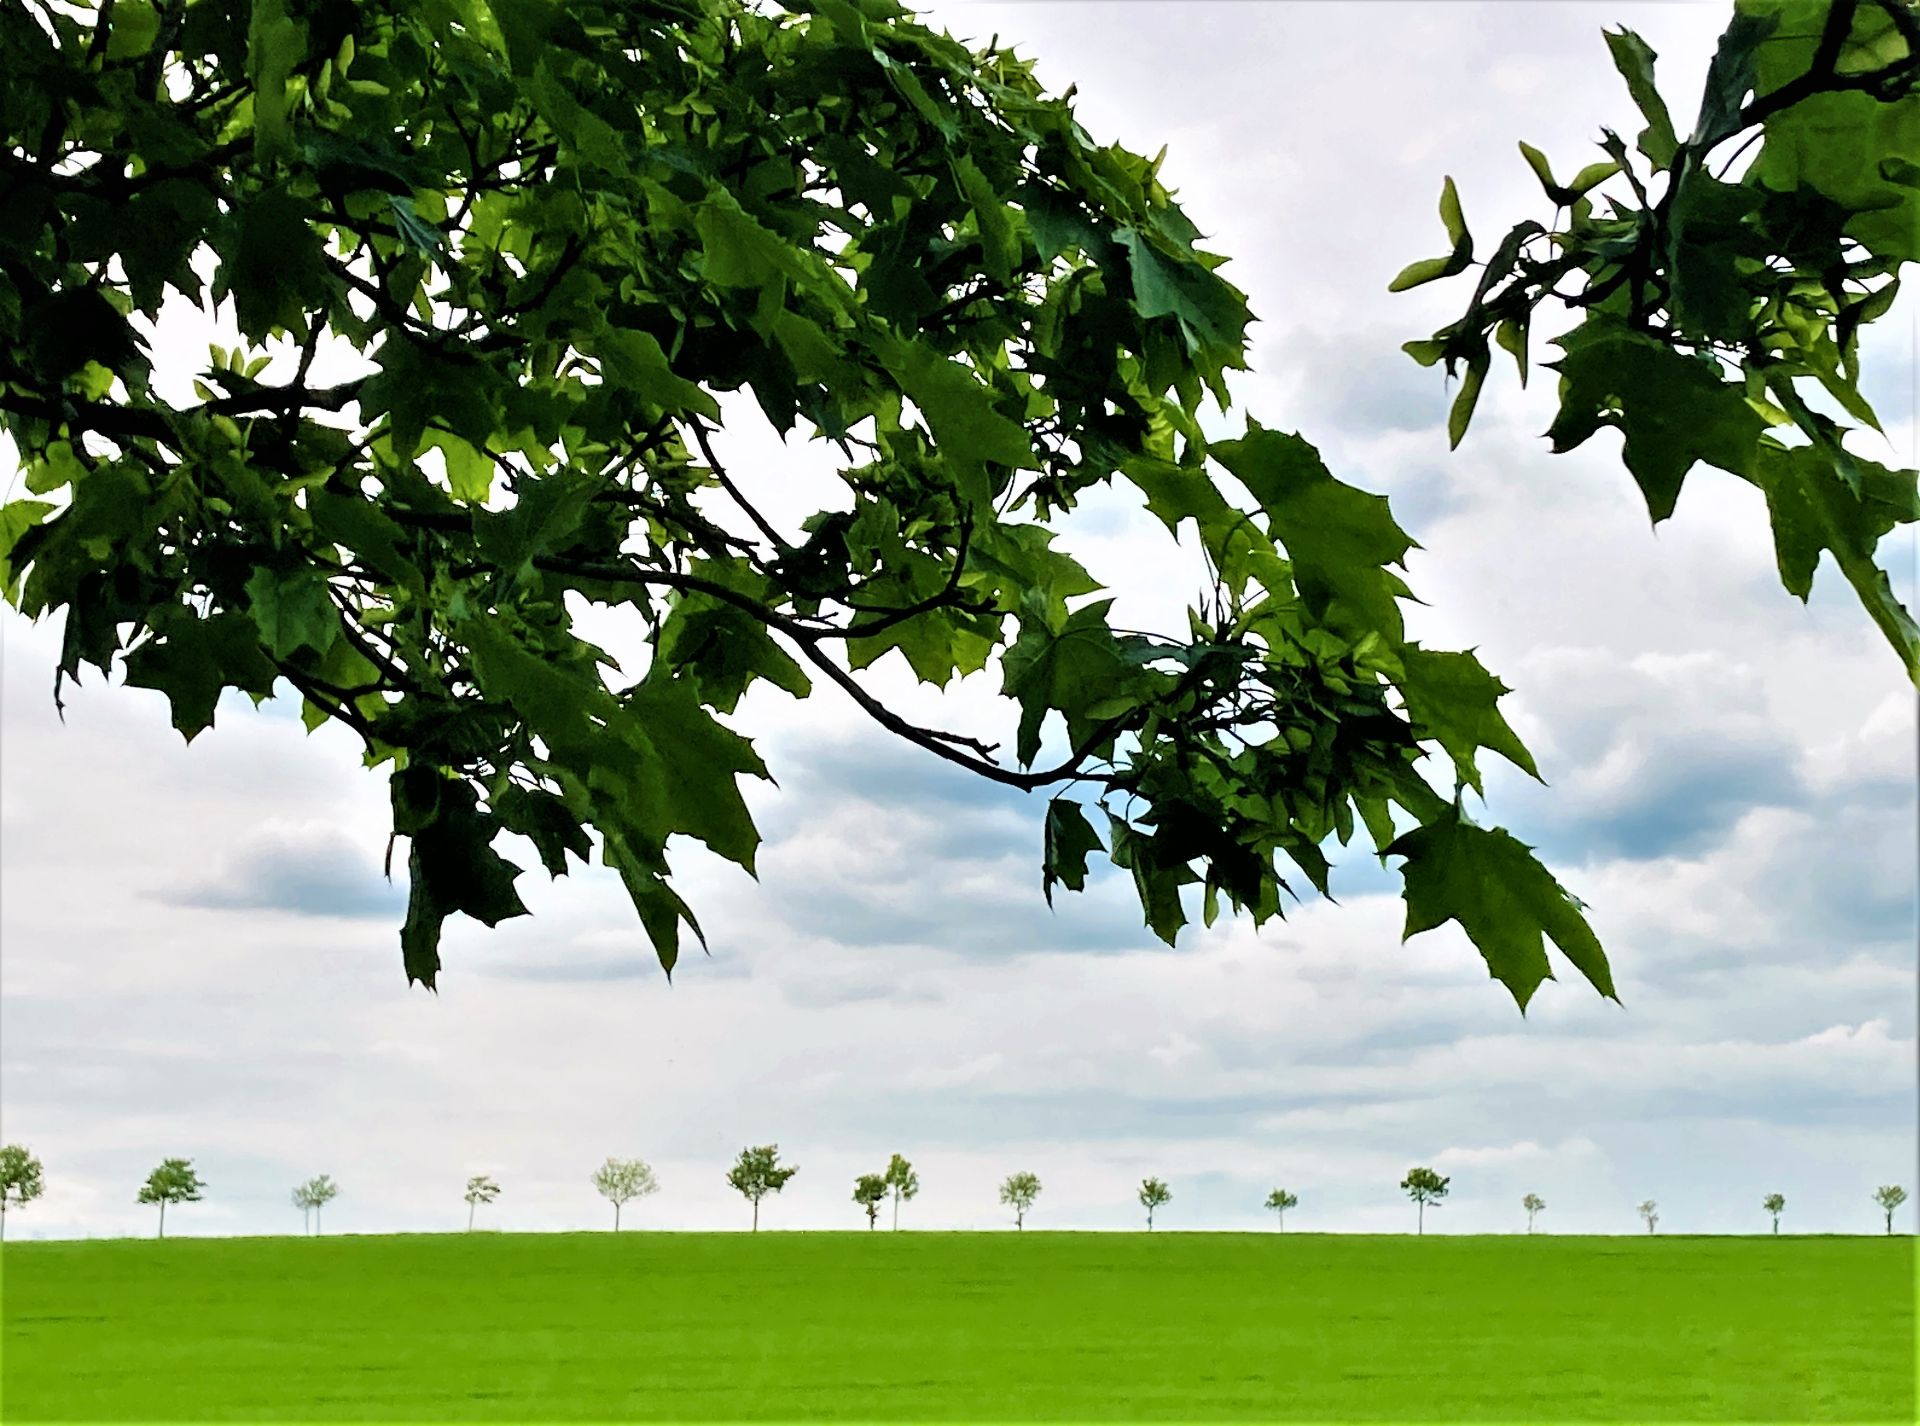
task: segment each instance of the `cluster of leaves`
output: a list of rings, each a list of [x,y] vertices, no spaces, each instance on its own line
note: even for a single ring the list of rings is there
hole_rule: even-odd
[[[1804,600],[1823,555],[1830,555],[1915,679],[1920,679],[1920,630],[1874,557],[1880,540],[1920,517],[1915,470],[1889,469],[1846,447],[1848,431],[1881,426],[1860,388],[1861,331],[1894,305],[1903,265],[1920,259],[1920,9],[1910,0],[1740,0],[1711,65],[1694,130],[1682,139],[1654,82],[1654,52],[1630,30],[1605,35],[1614,60],[1647,123],[1631,150],[1619,133],[1604,130],[1605,159],[1558,183],[1545,154],[1520,146],[1557,210],[1554,226],[1520,222],[1485,259],[1466,315],[1429,339],[1407,344],[1416,361],[1464,371],[1449,423],[1456,446],[1466,430],[1496,343],[1511,354],[1525,382],[1529,325],[1541,304],[1576,310],[1580,321],[1559,338],[1560,409],[1548,433],[1556,453],[1573,449],[1607,426],[1622,432],[1624,459],[1657,523],[1671,515],[1688,471],[1701,462],[1745,479],[1764,493],[1783,585]],[[1475,250],[1450,179],[1440,206],[1452,253],[1408,267],[1396,288],[1466,272]],[[1737,179],[1728,173],[1752,151]]]
[[[1283,1188],[1275,1188],[1269,1194],[1263,1205],[1267,1210],[1276,1212],[1280,1225],[1284,1228],[1284,1214],[1286,1210],[1297,1206],[1299,1202],[1298,1196]]]
[[[298,693],[309,725],[343,723],[387,775],[411,893],[401,939],[406,975],[432,986],[450,914],[493,924],[525,912],[501,835],[524,837],[553,876],[593,858],[620,874],[659,961],[671,972],[694,915],[672,885],[669,843],[691,837],[751,872],[759,839],[738,783],[769,771],[726,719],[756,682],[802,696],[825,678],[889,732],[1009,788],[1047,792],[1042,887],[1082,890],[1099,850],[1131,878],[1151,931],[1171,943],[1194,909],[1272,918],[1300,881],[1328,892],[1327,845],[1365,831],[1378,855],[1403,858],[1409,934],[1458,920],[1521,1006],[1550,972],[1547,938],[1605,995],[1613,994],[1607,961],[1575,902],[1520,841],[1462,815],[1483,749],[1535,768],[1496,705],[1505,688],[1470,654],[1426,649],[1405,635],[1401,567],[1412,544],[1381,499],[1335,479],[1306,440],[1249,421],[1239,439],[1207,440],[1199,410],[1243,363],[1248,309],[1146,158],[1094,142],[1012,53],[936,35],[888,0],[582,0],[112,0],[86,5],[0,7],[0,422],[18,447],[30,496],[0,508],[0,584],[28,614],[65,616],[57,690],[87,665],[164,692],[184,736],[211,726],[222,691]],[[1180,630],[1116,628],[1098,585],[1055,539],[1081,494],[1119,480],[1204,557],[1207,585]],[[830,444],[843,462],[834,501],[784,528],[762,509],[787,472],[729,470],[716,450],[723,394],[747,393],[776,428]],[[862,672],[889,653],[937,687],[994,665],[1020,715],[1011,764],[983,739],[913,723],[876,695]],[[187,384],[154,370],[149,338],[166,302],[228,302],[240,339]],[[582,610],[620,610],[645,638],[628,668],[579,633]]]
[[[1009,1175],[999,1189],[999,1202],[1016,1210],[1016,1229],[1023,1229],[1025,1212],[1030,1211],[1042,1190],[1042,1184],[1036,1175],[1027,1171],[1021,1171]]]
[[[149,1175],[137,1192],[136,1202],[143,1205],[157,1205],[159,1210],[159,1235],[164,1236],[165,1210],[170,1205],[201,1201],[206,1185],[188,1159],[172,1157],[163,1160]]]
[[[1138,1200],[1147,1212],[1147,1226],[1151,1232],[1155,1210],[1171,1201],[1172,1195],[1170,1187],[1162,1180],[1155,1177],[1148,1177],[1142,1181],[1138,1191]]]
[[[591,1182],[596,1191],[612,1203],[615,1210],[615,1230],[618,1230],[622,1209],[627,1202],[654,1194],[659,1188],[657,1177],[649,1164],[639,1159],[626,1160],[610,1157],[591,1175]]]
[[[865,1210],[870,1230],[875,1227],[881,1202],[888,1196],[889,1188],[884,1175],[869,1173],[857,1176],[851,1199]]]
[[[44,1170],[40,1160],[21,1145],[0,1145],[0,1238],[4,1238],[6,1213],[9,1207],[22,1207],[42,1196],[45,1188]]]
[[[726,1182],[752,1204],[756,1231],[759,1203],[770,1193],[778,1194],[799,1170],[798,1165],[787,1165],[780,1163],[778,1145],[744,1147],[726,1178]],[[869,1175],[879,1180],[879,1196],[883,1197],[886,1190],[885,1177]]]

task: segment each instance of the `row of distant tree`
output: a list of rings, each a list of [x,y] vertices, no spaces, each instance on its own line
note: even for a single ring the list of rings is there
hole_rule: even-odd
[[[757,1231],[760,1203],[770,1194],[778,1194],[800,1169],[781,1162],[777,1144],[743,1148],[725,1180],[751,1204],[753,1231]],[[900,1205],[918,1194],[921,1180],[909,1160],[896,1152],[883,1171],[858,1175],[851,1200],[864,1210],[870,1230],[876,1226],[882,1205],[892,1200],[892,1227],[898,1230]],[[158,1236],[163,1237],[167,1206],[200,1201],[206,1186],[187,1159],[168,1158],[152,1171],[137,1193],[137,1202],[159,1208]],[[644,1160],[609,1158],[590,1176],[594,1189],[612,1204],[617,1233],[625,1205],[658,1192],[658,1177]],[[6,1212],[39,1198],[44,1190],[44,1167],[23,1146],[0,1146],[0,1239],[4,1238]],[[1399,1185],[1417,1207],[1416,1232],[1423,1234],[1425,1209],[1441,1207],[1450,1190],[1450,1179],[1425,1166],[1410,1169]],[[330,1175],[320,1175],[294,1188],[291,1202],[303,1212],[303,1227],[310,1233],[320,1232],[321,1212],[341,1191]],[[999,1202],[1013,1210],[1018,1231],[1043,1189],[1038,1176],[1024,1171],[1009,1175],[999,1188]],[[502,1189],[489,1175],[475,1175],[467,1181],[464,1199],[469,1208],[468,1231],[473,1229],[478,1208],[495,1201]],[[1173,1200],[1168,1183],[1151,1176],[1140,1183],[1137,1196],[1152,1232],[1155,1212]],[[1872,1199],[1885,1213],[1885,1232],[1891,1236],[1893,1214],[1909,1196],[1902,1185],[1881,1185]],[[1264,1201],[1283,1232],[1285,1212],[1301,1202],[1290,1190],[1275,1187]],[[1787,1199],[1773,1192],[1761,1200],[1776,1236]],[[1530,1192],[1521,1199],[1529,1234],[1547,1203]],[[1650,1234],[1658,1231],[1658,1203],[1650,1198],[1636,1207]]]

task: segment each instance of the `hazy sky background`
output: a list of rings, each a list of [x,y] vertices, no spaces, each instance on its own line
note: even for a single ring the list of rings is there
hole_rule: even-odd
[[[1640,1232],[1634,1204],[1657,1198],[1664,1232],[1763,1232],[1762,1194],[1786,1194],[1785,1231],[1878,1231],[1875,1185],[1916,1180],[1916,702],[1896,660],[1828,564],[1806,608],[1779,588],[1760,497],[1732,478],[1701,469],[1657,535],[1608,435],[1550,458],[1551,375],[1524,392],[1499,368],[1464,448],[1447,454],[1444,385],[1397,350],[1458,313],[1459,283],[1388,297],[1391,275],[1443,246],[1434,202],[1450,173],[1483,240],[1545,204],[1514,142],[1540,145],[1564,174],[1593,159],[1599,126],[1640,127],[1599,35],[1622,21],[1648,38],[1682,128],[1729,5],[1702,4],[938,3],[929,13],[961,37],[1014,42],[1055,91],[1077,81],[1082,125],[1145,153],[1171,146],[1163,172],[1261,318],[1239,399],[1266,424],[1302,431],[1345,477],[1387,494],[1414,538],[1412,632],[1432,645],[1474,648],[1516,691],[1504,704],[1552,787],[1496,771],[1486,814],[1542,848],[1609,946],[1625,1006],[1603,1002],[1574,975],[1543,987],[1524,1020],[1453,927],[1401,946],[1393,884],[1357,849],[1334,875],[1342,905],[1307,904],[1259,934],[1229,922],[1161,947],[1111,875],[1049,913],[1039,896],[1037,805],[878,734],[829,686],[804,703],[757,691],[741,713],[782,786],[749,789],[766,837],[759,883],[688,848],[676,861],[714,949],[664,981],[616,881],[597,871],[520,882],[534,915],[492,930],[450,921],[439,995],[405,985],[396,939],[403,895],[379,877],[387,795],[348,735],[302,733],[294,703],[222,705],[218,727],[183,747],[157,693],[84,684],[59,725],[49,697],[58,630],[5,613],[0,806],[0,1134],[45,1160],[49,1192],[8,1224],[13,1237],[151,1233],[135,1188],[161,1156],[192,1156],[211,1191],[170,1216],[169,1233],[298,1232],[291,1185],[321,1171],[343,1184],[330,1232],[460,1228],[465,1177],[489,1171],[505,1190],[482,1224],[529,1231],[606,1225],[587,1175],[608,1154],[649,1158],[663,1190],[627,1214],[632,1227],[746,1228],[748,1209],[721,1181],[740,1146],[775,1140],[802,1172],[761,1214],[770,1229],[859,1227],[851,1180],[904,1151],[924,1180],[906,1227],[1002,1227],[995,1185],[1016,1168],[1042,1177],[1034,1228],[1137,1227],[1136,1183],[1154,1173],[1173,1185],[1164,1228],[1263,1228],[1269,1187],[1297,1192],[1290,1230],[1403,1231],[1414,1217],[1396,1183],[1417,1162],[1454,1179],[1429,1232],[1518,1231],[1524,1192],[1544,1196],[1543,1232]],[[1078,511],[1063,539],[1142,621],[1175,614],[1201,576],[1128,495]],[[1894,462],[1914,462],[1912,305],[1868,356]],[[735,474],[791,512],[811,463],[744,423],[721,448]],[[1008,723],[986,686],[951,696],[941,721],[991,731]],[[1895,543],[1894,579],[1911,600],[1914,545]],[[206,336],[185,323],[172,349],[197,363]],[[885,687],[932,707],[895,669]]]

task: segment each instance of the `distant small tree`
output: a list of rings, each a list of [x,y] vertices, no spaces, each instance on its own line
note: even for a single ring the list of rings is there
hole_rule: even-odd
[[[479,1204],[491,1204],[501,1192],[500,1186],[490,1177],[485,1175],[474,1175],[467,1182],[464,1198],[469,1205],[469,1220],[467,1231],[472,1232],[475,1214]]]
[[[0,1242],[5,1238],[5,1216],[9,1207],[21,1207],[41,1196],[44,1191],[44,1176],[42,1163],[19,1144],[0,1147]]]
[[[1523,1197],[1522,1204],[1527,1216],[1527,1230],[1530,1235],[1534,1232],[1534,1221],[1537,1214],[1547,1206],[1544,1200],[1534,1193],[1528,1193]]]
[[[892,1155],[884,1177],[884,1182],[892,1194],[893,1204],[893,1230],[897,1231],[899,1210],[902,1200],[910,1200],[917,1195],[920,1185],[919,1179],[910,1162],[897,1153]]]
[[[313,1229],[316,1236],[322,1232],[322,1209],[339,1194],[339,1187],[329,1176],[324,1174],[318,1176],[305,1185],[313,1207]]]
[[[619,1232],[622,1207],[626,1202],[654,1194],[659,1188],[653,1171],[647,1163],[638,1159],[623,1160],[610,1157],[593,1173],[591,1181],[598,1192],[612,1203],[615,1211],[614,1231]]]
[[[886,1199],[891,1187],[885,1174],[862,1174],[857,1178],[852,1196],[854,1201],[865,1209],[869,1222],[869,1229],[872,1230],[877,1219],[880,1203]]]
[[[1417,1205],[1417,1234],[1424,1235],[1424,1208],[1430,1204],[1437,1207],[1447,1195],[1450,1179],[1427,1167],[1413,1167],[1399,1185]]]
[[[1267,1198],[1264,1205],[1268,1210],[1275,1211],[1278,1219],[1280,1231],[1284,1231],[1284,1214],[1287,1209],[1297,1206],[1299,1200],[1293,1193],[1281,1188],[1274,1188]]]
[[[1784,1196],[1778,1193],[1770,1193],[1763,1200],[1763,1207],[1772,1217],[1772,1231],[1774,1235],[1778,1235],[1778,1227],[1779,1217],[1785,1206],[1786,1202]]]
[[[1907,1199],[1907,1191],[1900,1185],[1886,1185],[1877,1189],[1874,1195],[1874,1201],[1884,1210],[1886,1234],[1890,1236],[1892,1232],[1892,1215]]]
[[[319,1211],[339,1193],[338,1186],[326,1175],[321,1175],[298,1186],[292,1192],[292,1204],[303,1212],[303,1231],[317,1234],[320,1224]]]
[[[1138,1194],[1139,1203],[1147,1209],[1147,1229],[1152,1232],[1154,1212],[1158,1207],[1163,1206],[1171,1200],[1171,1190],[1165,1182],[1156,1178],[1150,1177],[1142,1181]]]
[[[1042,1189],[1041,1181],[1031,1172],[1022,1171],[1010,1175],[1003,1183],[999,1191],[999,1202],[1016,1210],[1016,1231],[1023,1231],[1024,1216],[1032,1207]]]
[[[1637,1211],[1645,1220],[1649,1234],[1653,1234],[1656,1230],[1659,1219],[1658,1208],[1656,1201],[1649,1199],[1638,1205]]]
[[[777,1144],[742,1149],[737,1162],[727,1175],[726,1182],[749,1200],[753,1209],[753,1231],[757,1231],[758,1213],[761,1199],[769,1193],[778,1193],[798,1171],[798,1167],[779,1164]]]
[[[171,1203],[200,1202],[205,1185],[193,1169],[189,1159],[168,1158],[152,1171],[138,1192],[137,1201],[142,1204],[157,1204],[159,1208],[159,1237],[164,1238],[164,1223],[166,1207]]]

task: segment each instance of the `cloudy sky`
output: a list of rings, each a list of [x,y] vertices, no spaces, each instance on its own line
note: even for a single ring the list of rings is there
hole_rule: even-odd
[[[439,995],[405,986],[396,941],[402,896],[379,877],[386,794],[345,735],[303,733],[291,704],[223,706],[216,730],[183,747],[156,693],[87,683],[57,723],[49,694],[57,631],[4,614],[4,744],[0,756],[0,1134],[45,1160],[49,1192],[10,1224],[10,1237],[149,1233],[135,1187],[162,1155],[191,1156],[212,1189],[170,1225],[182,1235],[298,1231],[290,1186],[319,1171],[343,1183],[330,1231],[457,1229],[469,1173],[501,1180],[493,1227],[547,1231],[605,1224],[587,1175],[608,1154],[648,1157],[663,1186],[628,1222],[674,1228],[745,1228],[748,1214],[721,1177],[742,1144],[776,1141],[802,1172],[762,1216],[775,1229],[857,1227],[850,1181],[901,1150],[922,1170],[911,1227],[1000,1228],[994,1185],[1018,1168],[1044,1180],[1034,1227],[1131,1228],[1142,1175],[1172,1183],[1165,1228],[1261,1228],[1267,1189],[1292,1188],[1300,1230],[1403,1231],[1413,1216],[1395,1184],[1417,1162],[1453,1176],[1433,1232],[1515,1231],[1526,1191],[1547,1199],[1543,1230],[1637,1232],[1634,1204],[1655,1197],[1667,1232],[1762,1231],[1761,1195],[1784,1192],[1791,1231],[1875,1230],[1874,1186],[1916,1177],[1916,742],[1914,690],[1829,565],[1806,608],[1779,589],[1759,498],[1703,470],[1656,534],[1609,438],[1549,458],[1550,383],[1492,386],[1463,450],[1446,452],[1443,385],[1396,350],[1456,314],[1459,290],[1384,294],[1393,272],[1441,247],[1434,199],[1451,173],[1479,230],[1495,234],[1542,202],[1514,141],[1534,142],[1565,172],[1591,159],[1599,126],[1638,127],[1599,34],[1624,21],[1651,41],[1676,111],[1687,110],[1729,7],[1719,3],[946,3],[931,13],[960,36],[1015,42],[1055,90],[1077,81],[1084,127],[1147,153],[1171,146],[1164,172],[1262,318],[1240,398],[1265,424],[1301,430],[1345,477],[1386,493],[1415,538],[1413,632],[1432,645],[1472,647],[1517,690],[1505,704],[1552,787],[1495,774],[1486,813],[1540,848],[1593,911],[1625,1004],[1605,1003],[1568,972],[1521,1017],[1453,927],[1402,945],[1392,884],[1359,856],[1335,873],[1341,905],[1307,904],[1259,934],[1230,922],[1162,948],[1110,877],[1050,913],[1039,898],[1036,806],[874,733],[830,687],[801,705],[772,690],[742,708],[782,787],[751,789],[766,837],[759,882],[687,851],[678,860],[713,947],[665,983],[609,876],[522,879],[534,916],[492,930],[451,922]],[[1075,514],[1065,542],[1145,620],[1177,610],[1197,580],[1133,501],[1116,496]],[[1894,462],[1914,461],[1912,307],[1869,357]],[[780,454],[748,410],[723,451],[737,476]],[[943,721],[993,731],[1007,720],[985,687],[953,695]],[[1889,562],[1911,598],[1913,542]]]

